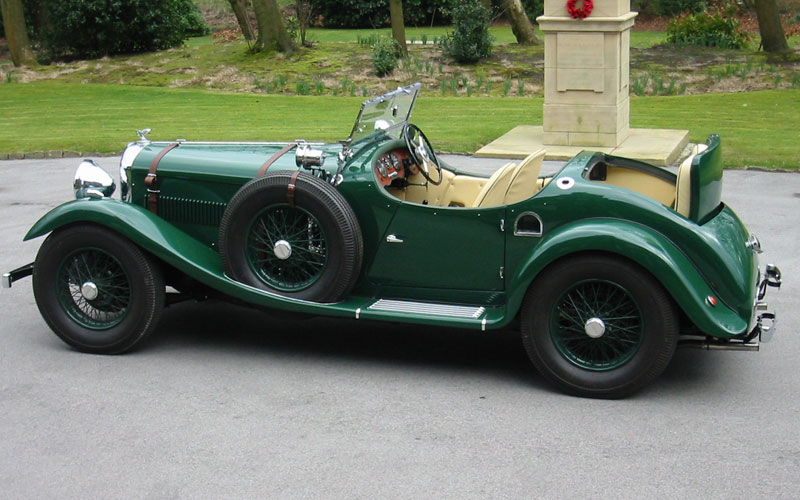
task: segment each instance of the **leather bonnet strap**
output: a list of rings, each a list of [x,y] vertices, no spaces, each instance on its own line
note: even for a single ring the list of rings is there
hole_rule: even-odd
[[[270,166],[282,156],[289,151],[298,146],[297,142],[288,144],[272,155],[260,168],[256,177],[260,177],[266,174]]]
[[[295,205],[295,201],[296,181],[299,175],[300,171],[296,169],[291,175],[287,189],[287,201],[290,207],[290,208],[294,209]]]
[[[149,171],[145,178],[145,184],[147,187],[147,202],[148,208],[152,213],[157,214],[158,196],[160,192],[157,176],[157,170],[159,163],[164,156],[173,149],[179,146],[181,143],[175,142],[162,149],[152,160]]]

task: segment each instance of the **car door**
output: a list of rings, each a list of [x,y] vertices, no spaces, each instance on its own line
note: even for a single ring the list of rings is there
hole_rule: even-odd
[[[500,291],[504,289],[502,274],[505,245],[502,224],[505,207],[498,207],[481,209],[431,206],[408,203],[401,203],[383,236],[369,273],[371,282],[375,285],[435,289]]]

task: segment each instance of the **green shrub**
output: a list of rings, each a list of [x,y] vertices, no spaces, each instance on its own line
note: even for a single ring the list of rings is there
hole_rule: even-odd
[[[725,17],[717,12],[711,14],[703,12],[698,14],[689,14],[674,18],[669,23],[667,27],[667,42],[675,45],[706,46],[737,49],[744,47],[749,40],[749,35],[741,29],[740,22],[736,18]]]
[[[492,54],[492,38],[488,30],[490,15],[489,10],[476,0],[466,0],[458,5],[452,12],[454,31],[441,40],[441,44],[449,56],[462,63],[473,63]]]
[[[389,26],[389,0],[311,0],[312,5],[322,18],[323,26],[331,28],[376,28]],[[403,0],[403,7],[404,21],[407,26],[429,26],[433,24],[448,24],[450,20],[448,13],[456,4],[458,0]]]
[[[658,13],[662,15],[675,16],[685,13],[697,13],[703,11],[706,6],[705,0],[659,0],[658,5]]]
[[[373,51],[373,55],[372,59],[374,68],[378,76],[382,77],[392,73],[398,64],[398,49],[397,45],[393,39],[388,37],[379,37],[372,46]]]
[[[544,0],[522,0],[522,4],[525,10],[527,15],[533,23],[537,17],[543,15]]]
[[[44,29],[42,36],[53,56],[98,57],[107,55],[146,52],[179,46],[187,37],[207,33],[208,29],[195,5],[189,0],[43,0],[43,6],[50,19],[57,20]]]

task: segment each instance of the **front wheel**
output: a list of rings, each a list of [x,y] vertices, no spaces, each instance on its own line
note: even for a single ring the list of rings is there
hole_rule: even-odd
[[[586,255],[561,261],[550,267],[534,282],[525,299],[522,311],[522,338],[529,357],[545,378],[568,393],[584,397],[619,398],[632,394],[657,377],[667,366],[675,350],[678,336],[678,317],[675,304],[663,287],[648,273],[634,264],[614,257],[602,255]]]
[[[129,350],[149,335],[154,329],[164,305],[165,287],[160,269],[138,247],[113,231],[94,225],[66,226],[54,232],[43,243],[36,257],[33,274],[33,290],[37,305],[45,321],[58,337],[79,351],[102,354],[116,354]]]

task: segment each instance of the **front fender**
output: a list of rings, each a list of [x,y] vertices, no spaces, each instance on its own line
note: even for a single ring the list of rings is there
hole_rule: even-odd
[[[355,307],[347,301],[333,304],[315,303],[281,296],[234,281],[225,276],[220,257],[218,253],[159,217],[139,206],[106,198],[76,200],[58,206],[39,220],[24,237],[26,241],[46,234],[61,227],[76,223],[95,223],[116,231],[164,262],[202,283],[230,296],[258,305],[298,312],[351,317]],[[352,298],[351,303],[358,299]]]
[[[713,307],[706,304],[706,297],[715,294],[691,262],[675,245],[662,235],[638,224],[614,219],[593,219],[561,227],[546,237],[521,264],[511,280],[512,286],[509,290],[508,301],[509,311],[517,314],[528,288],[546,267],[562,257],[583,252],[602,252],[614,254],[633,261],[649,271],[665,288],[694,324],[706,334],[717,337],[730,338],[746,332],[750,318],[742,318],[720,301]]]

